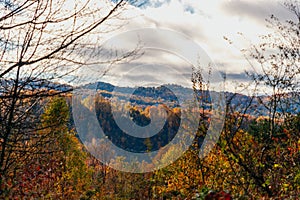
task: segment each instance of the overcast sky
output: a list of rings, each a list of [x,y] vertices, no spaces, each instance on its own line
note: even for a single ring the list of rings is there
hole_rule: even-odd
[[[171,51],[175,44],[180,49],[183,44],[168,35],[159,37],[150,33],[146,37],[145,42],[143,36],[134,38],[125,34],[118,36],[118,34],[137,29],[146,28],[154,28],[165,29],[183,34],[187,38],[201,47],[214,64],[216,69],[221,73],[226,73],[229,81],[226,85],[226,90],[234,90],[235,85],[230,81],[235,81],[239,83],[247,82],[247,78],[244,73],[245,70],[251,71],[252,69],[240,51],[240,49],[249,48],[250,42],[255,44],[259,42],[259,35],[265,34],[272,31],[266,27],[266,19],[272,14],[281,19],[289,19],[293,16],[283,7],[282,1],[266,0],[157,0],[148,0],[141,7],[130,7],[122,17],[129,18],[128,22],[119,31],[115,32],[111,40],[116,41],[118,45],[123,47],[138,43],[138,40],[145,43],[161,43],[163,47],[144,51],[145,54],[133,64],[125,66],[119,66],[106,75],[102,80],[110,82],[114,84],[122,82],[123,85],[129,85],[133,83],[137,85],[145,84],[152,79],[159,83],[166,83],[160,79],[164,77],[167,80],[173,80],[169,83],[176,83],[186,85],[180,77],[184,76],[186,79],[190,79],[191,71],[191,63],[185,58]],[[178,74],[173,77],[166,72],[171,68],[175,70]],[[169,49],[165,49],[167,43],[170,38],[174,41],[173,47],[169,45]],[[229,38],[234,42],[233,46],[224,40],[224,36]],[[159,68],[151,68],[151,65],[162,66]],[[141,64],[148,65],[139,68]],[[243,37],[237,33],[243,33]],[[113,42],[110,41],[108,47]],[[195,51],[191,48],[190,52]]]

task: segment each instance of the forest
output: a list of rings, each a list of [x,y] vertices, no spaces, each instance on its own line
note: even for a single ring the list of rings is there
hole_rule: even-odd
[[[123,13],[131,6],[141,2],[123,0],[111,1],[107,4],[108,12],[103,11],[103,5],[96,6],[90,1],[85,2],[77,1],[71,11],[67,9],[64,1],[49,0],[33,1],[0,1],[0,181],[0,199],[188,199],[203,200],[218,199],[300,199],[300,92],[300,1],[285,1],[284,8],[293,15],[295,20],[282,20],[273,15],[266,21],[272,32],[261,37],[261,43],[241,50],[247,61],[257,63],[262,72],[250,71],[245,72],[251,80],[252,88],[267,88],[263,94],[254,93],[249,95],[226,91],[217,92],[210,88],[212,83],[206,81],[201,67],[192,69],[190,80],[192,87],[188,88],[176,84],[153,87],[121,87],[114,93],[116,86],[103,82],[83,85],[80,91],[85,92],[78,101],[78,94],[74,93],[76,87],[64,82],[59,81],[69,79],[74,71],[93,65],[106,63],[110,67],[119,62],[128,62],[140,56],[140,46],[127,52],[109,55],[107,61],[90,59],[106,50],[90,51],[95,43],[101,43],[101,38],[96,35],[112,32],[120,27],[108,23],[115,20],[124,23]],[[222,129],[215,143],[206,145],[205,138],[209,138],[213,119],[214,111],[213,96],[224,96],[224,110],[219,111],[224,118]],[[107,141],[125,151],[136,154],[152,152],[148,159],[138,164],[138,160],[128,160],[111,149]],[[152,129],[137,129],[141,137],[130,135],[118,125],[119,121],[128,130],[134,130],[135,125],[144,128],[154,123]],[[191,146],[181,146],[181,142],[169,144],[179,133],[182,140],[191,141]],[[178,93],[184,96],[194,96],[194,101],[181,102]],[[103,138],[93,135],[100,127],[104,134]],[[224,41],[230,46],[235,44],[230,38],[224,37]],[[92,127],[94,118],[98,121],[98,127]],[[199,156],[206,148],[208,152],[204,157]],[[160,162],[158,168],[154,168],[154,160]],[[156,135],[151,135],[153,130],[158,130]],[[144,171],[134,171],[141,166]],[[127,122],[125,118],[129,118],[133,123]],[[83,109],[74,111],[79,106]],[[109,70],[105,68],[103,75]]]

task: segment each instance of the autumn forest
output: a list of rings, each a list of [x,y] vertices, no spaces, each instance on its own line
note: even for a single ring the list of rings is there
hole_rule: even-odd
[[[260,42],[247,48],[238,50],[247,62],[260,69],[245,71],[245,76],[251,80],[245,84],[235,85],[247,93],[225,90],[217,91],[213,86],[214,73],[210,66],[193,66],[188,77],[191,87],[180,85],[178,79],[173,83],[156,86],[129,86],[99,81],[77,85],[71,83],[79,79],[76,73],[84,74],[84,80],[91,79],[83,72],[94,66],[107,66],[100,69],[102,78],[119,63],[130,63],[144,55],[141,40],[133,49],[121,51],[101,49],[102,35],[111,34],[133,18],[123,16],[132,7],[144,7],[148,1],[115,0],[111,1],[68,1],[46,0],[12,1],[0,1],[0,199],[133,199],[193,199],[197,200],[232,199],[300,199],[300,189],[300,2],[296,0],[283,1],[282,7],[294,17],[290,20],[281,19],[273,14],[265,21],[271,32],[260,37]],[[221,39],[230,47],[237,44],[229,37],[225,36]],[[225,73],[221,73],[223,83],[229,81]],[[104,54],[107,60],[95,59]],[[131,74],[136,72],[128,70]]]

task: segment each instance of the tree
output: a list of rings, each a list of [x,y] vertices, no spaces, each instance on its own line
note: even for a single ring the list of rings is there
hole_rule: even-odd
[[[67,81],[73,78],[71,73],[80,68],[89,65],[94,65],[105,62],[110,63],[123,61],[135,54],[135,50],[112,56],[106,61],[94,59],[104,52],[99,45],[103,34],[117,29],[122,23],[121,13],[129,2],[124,0],[95,2],[91,0],[83,1],[33,0],[31,1],[0,1],[0,8],[0,79],[1,83],[0,90],[0,119],[1,123],[0,130],[0,191],[5,191],[7,177],[14,177],[17,171],[32,154],[41,154],[39,147],[44,145],[45,135],[38,134],[39,129],[47,128],[39,126],[42,109],[46,97],[54,96],[71,91],[71,87],[58,83],[59,80]],[[113,26],[108,22],[119,21]]]
[[[298,123],[296,115],[298,111],[299,101],[299,80],[300,70],[299,66],[300,60],[300,9],[300,5],[298,1],[286,1],[284,5],[296,18],[283,22],[274,16],[267,20],[269,26],[274,31],[267,35],[262,36],[263,43],[256,45],[252,45],[250,49],[242,50],[250,64],[259,66],[259,71],[251,72],[247,72],[250,77],[254,80],[255,88],[264,88],[258,92],[265,92],[265,95],[258,96],[255,94],[245,102],[243,104],[242,110],[236,110],[232,103],[233,97],[228,99],[227,120],[224,132],[220,142],[220,146],[225,155],[229,158],[232,163],[237,163],[239,167],[238,175],[246,181],[241,181],[242,187],[246,195],[256,196],[256,195],[272,197],[279,196],[285,198],[291,198],[297,195],[299,191],[299,187],[292,177],[298,176],[299,172],[299,165],[295,162],[299,157],[299,132],[294,127]],[[260,113],[260,118],[252,118],[247,114],[249,110],[258,108],[263,107],[263,113]],[[241,131],[244,133],[241,138]],[[293,126],[291,120],[295,123]]]
[[[258,86],[265,86],[265,91],[267,95],[270,95],[270,101],[265,101],[261,99],[259,100],[267,110],[270,122],[269,133],[270,138],[276,133],[276,118],[285,118],[288,114],[296,112],[296,105],[300,103],[299,95],[300,89],[300,82],[299,78],[300,74],[300,68],[299,66],[300,60],[300,5],[298,1],[286,1],[284,4],[287,9],[295,15],[295,20],[287,20],[286,22],[282,22],[272,14],[270,20],[267,20],[269,27],[273,29],[273,33],[261,37],[264,42],[259,45],[252,45],[252,48],[247,52],[258,64],[261,69],[257,72],[248,73]]]

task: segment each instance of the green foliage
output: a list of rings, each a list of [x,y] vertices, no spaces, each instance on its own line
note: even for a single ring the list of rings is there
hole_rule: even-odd
[[[41,118],[42,124],[45,126],[49,126],[53,127],[56,126],[57,128],[65,130],[67,123],[68,125],[69,119],[69,108],[66,102],[65,98],[61,97],[58,97],[51,99],[46,108]]]

